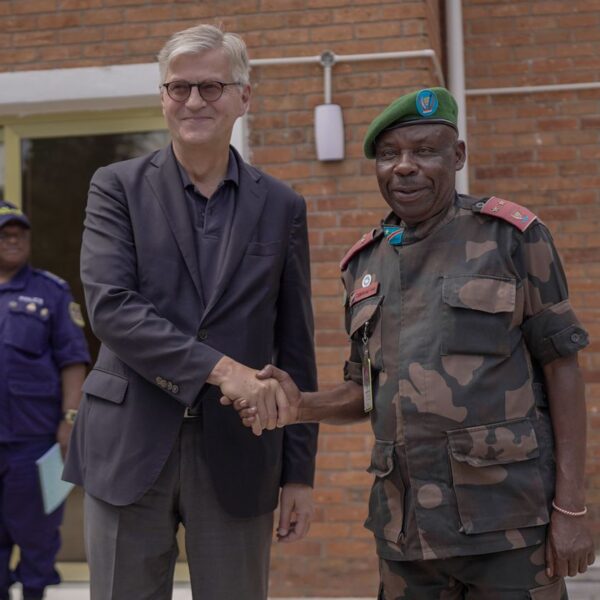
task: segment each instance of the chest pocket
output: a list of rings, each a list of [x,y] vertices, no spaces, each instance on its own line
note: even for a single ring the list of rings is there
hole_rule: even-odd
[[[20,304],[16,306],[11,306],[9,312],[6,323],[5,336],[5,343],[10,346],[26,354],[36,357],[40,356],[47,351],[49,344],[49,315],[46,311],[43,315],[37,305],[35,311],[31,311],[27,310],[26,305]]]
[[[360,356],[362,357],[366,343],[371,361],[372,368],[376,371],[380,371],[384,369],[382,343],[382,324],[383,296],[379,297],[369,297],[368,299],[357,301],[349,307],[347,330],[350,336],[360,350]]]
[[[516,298],[516,279],[469,274],[471,275],[444,276],[442,284],[443,320],[441,350],[441,355],[460,354],[473,354],[507,356],[510,354],[509,330],[515,308]]]

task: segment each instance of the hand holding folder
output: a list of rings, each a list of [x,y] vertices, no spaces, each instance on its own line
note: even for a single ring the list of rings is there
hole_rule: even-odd
[[[73,484],[62,480],[63,461],[59,444],[55,443],[43,456],[36,460],[42,494],[44,509],[45,514],[49,514],[58,508],[64,501],[74,486]]]

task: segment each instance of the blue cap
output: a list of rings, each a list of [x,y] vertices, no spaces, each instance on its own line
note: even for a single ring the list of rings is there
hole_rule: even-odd
[[[4,201],[0,201],[0,228],[12,222],[17,223],[29,229],[32,228],[28,218],[21,210],[11,203]]]

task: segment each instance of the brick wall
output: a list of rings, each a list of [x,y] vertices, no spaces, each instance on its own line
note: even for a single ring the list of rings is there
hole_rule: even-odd
[[[443,21],[439,1],[325,0],[235,0],[219,2],[144,0],[0,0],[0,71],[150,62],[168,34],[198,22],[216,22],[244,36],[252,58],[316,55],[328,49],[341,55],[432,48],[443,54]],[[252,162],[285,180],[306,197],[309,213],[319,383],[323,389],[339,382],[347,345],[343,327],[338,262],[348,246],[387,212],[375,185],[372,163],[362,158],[361,143],[367,123],[391,100],[408,89],[437,84],[429,58],[335,64],[333,71],[332,101],[343,106],[346,138],[346,161],[335,163],[317,163],[314,149],[313,108],[323,102],[323,77],[320,65],[258,67],[253,70],[254,92],[250,121]],[[471,185],[473,193],[502,195],[532,207],[552,227],[567,264],[573,299],[591,333],[599,339],[598,276],[600,272],[598,222],[600,178],[598,171],[600,91],[529,95],[471,97],[468,102]],[[372,539],[362,528],[370,479],[364,470],[368,463],[371,438],[367,424],[348,427],[323,427],[318,458],[316,519],[306,542],[274,548],[272,588],[273,595],[374,595],[377,576]],[[593,80],[597,78],[600,7],[592,1],[503,3],[464,0],[467,88]],[[582,355],[590,399],[589,494],[597,533],[600,538],[600,435],[592,432],[600,422],[600,387],[598,343]]]
[[[580,356],[586,382],[589,415],[587,496],[590,507],[590,518],[596,539],[600,540],[600,236],[600,89],[588,90],[470,97],[468,101],[468,121],[471,191],[475,194],[499,195],[529,206],[551,228],[565,264],[573,303],[593,342]],[[579,1],[518,1],[507,3],[477,0],[466,0],[463,4],[467,88],[479,88],[597,82],[600,69],[600,5]]]

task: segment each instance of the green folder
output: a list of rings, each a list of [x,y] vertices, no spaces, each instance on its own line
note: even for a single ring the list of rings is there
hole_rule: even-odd
[[[62,480],[63,462],[59,444],[56,443],[43,455],[36,461],[41,489],[45,514],[49,514],[58,508],[64,501],[74,486],[73,484]]]

